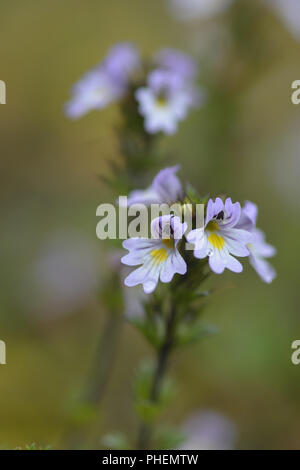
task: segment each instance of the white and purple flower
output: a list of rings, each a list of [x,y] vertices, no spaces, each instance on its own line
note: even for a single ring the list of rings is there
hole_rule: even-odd
[[[247,246],[251,239],[250,233],[242,228],[236,228],[241,216],[241,205],[237,202],[233,204],[231,198],[227,198],[224,204],[221,198],[216,198],[215,202],[211,199],[208,201],[204,228],[199,228],[191,231],[187,236],[187,240],[195,245],[194,250],[194,254],[196,258],[203,259],[209,257],[208,262],[212,271],[220,275],[226,268],[239,274],[243,269],[242,265],[234,256],[243,257],[249,256],[249,250]]]
[[[128,275],[124,281],[125,285],[130,287],[142,284],[145,293],[149,294],[154,291],[158,283],[159,279],[164,283],[170,283],[176,273],[183,275],[187,272],[187,266],[185,261],[178,250],[178,244],[187,228],[185,223],[182,224],[179,217],[167,215],[156,218],[151,223],[151,230],[152,238],[131,238],[123,242],[123,246],[130,252],[121,259],[122,263],[131,266],[141,266]]]
[[[270,284],[276,276],[276,272],[269,262],[264,259],[269,258],[276,254],[276,249],[265,241],[265,233],[256,227],[256,222],[258,211],[257,206],[253,203],[247,200],[242,210],[241,217],[237,227],[250,231],[251,239],[247,246],[250,252],[249,259],[250,263],[263,281]]]
[[[201,101],[200,91],[184,80],[183,76],[166,69],[158,69],[153,71],[149,74],[146,87],[142,87],[137,90],[135,95],[139,105],[139,113],[145,117],[145,127],[146,131],[152,134],[162,132],[169,135],[174,134],[177,130],[179,122],[185,119],[191,107],[199,105]]]
[[[183,196],[183,189],[180,181],[176,174],[180,167],[181,166],[177,165],[172,167],[168,167],[160,171],[155,177],[151,185],[146,190],[134,190],[129,194],[127,202],[128,206],[136,204],[143,204],[147,206],[154,204],[160,204],[164,203],[169,204],[182,200]]]
[[[135,47],[129,43],[122,43],[113,47],[102,63],[97,66],[89,72],[73,87],[72,94],[72,99],[66,104],[65,111],[68,117],[75,119],[79,118],[88,112],[94,109],[103,109],[109,104],[120,99],[126,94],[131,74],[136,70],[139,65],[139,58],[138,53]]]

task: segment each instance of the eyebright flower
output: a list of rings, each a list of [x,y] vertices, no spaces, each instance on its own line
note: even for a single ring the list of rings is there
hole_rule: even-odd
[[[135,95],[139,105],[139,112],[145,117],[145,128],[147,132],[153,134],[161,131],[166,134],[174,134],[177,130],[178,122],[184,120],[187,115],[189,109],[193,106],[199,104],[200,100],[200,96],[195,88],[191,87],[190,83],[185,83],[183,77],[168,70],[158,69],[149,74],[147,83],[147,87],[142,87],[137,90]]]
[[[181,166],[177,165],[172,167],[168,167],[160,171],[155,177],[151,185],[145,190],[135,190],[130,193],[127,202],[129,206],[136,204],[142,204],[146,205],[167,203],[165,204],[171,204],[180,200],[183,198],[183,189],[180,181],[176,174],[180,167]]]
[[[274,256],[276,253],[276,249],[271,245],[265,242],[265,234],[260,229],[256,228],[256,222],[258,211],[257,206],[253,203],[247,200],[242,210],[241,218],[237,226],[243,229],[249,230],[251,234],[251,241],[247,245],[250,252],[249,259],[250,263],[264,282],[271,283],[276,276],[276,272],[272,266],[264,259]]]
[[[127,276],[124,282],[126,286],[130,287],[142,284],[145,293],[149,294],[154,291],[158,283],[159,279],[164,283],[170,283],[175,273],[184,275],[188,269],[184,260],[178,250],[178,244],[187,228],[187,224],[181,223],[179,217],[167,215],[156,218],[151,223],[151,233],[153,238],[149,239],[143,238],[131,238],[123,242],[123,246],[130,252],[121,259],[122,263],[131,266],[142,265]]]
[[[65,110],[68,117],[75,119],[79,118],[88,112],[94,109],[102,109],[112,102],[122,97],[124,90],[123,84],[118,81],[116,81],[109,76],[104,68],[98,67],[85,75],[73,88],[73,97],[69,103],[67,103]]]
[[[225,204],[220,198],[216,198],[215,203],[211,198],[208,202],[206,210],[205,226],[191,231],[187,236],[188,242],[195,244],[194,253],[195,257],[201,259],[209,257],[209,265],[212,271],[218,274],[222,274],[225,268],[237,273],[240,273],[243,269],[242,265],[234,256],[244,257],[249,256],[249,250],[246,246],[251,237],[248,231],[236,227],[241,215],[241,207],[238,202],[232,203],[231,198],[226,198]]]
[[[94,109],[103,109],[109,104],[122,98],[126,92],[128,87],[128,83],[131,73],[138,67],[139,61],[138,54],[134,46],[128,43],[122,43],[113,47],[103,62],[89,72],[73,87],[72,94],[72,98],[65,108],[67,116],[71,118],[76,119]]]

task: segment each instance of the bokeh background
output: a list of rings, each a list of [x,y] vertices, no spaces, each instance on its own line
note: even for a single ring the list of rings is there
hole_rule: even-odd
[[[1,174],[0,179],[1,208],[0,253],[0,338],[7,343],[7,365],[0,366],[0,448],[13,448],[36,442],[38,446],[67,447],[66,432],[73,418],[70,409],[86,379],[106,314],[98,294],[107,276],[108,269],[105,243],[96,239],[96,206],[110,197],[109,189],[97,177],[107,173],[110,161],[121,161],[114,131],[119,116],[117,104],[101,112],[94,112],[73,123],[63,115],[63,104],[68,100],[70,87],[83,73],[98,62],[116,41],[133,40],[145,57],[164,46],[176,47],[192,54],[200,64],[199,83],[207,89],[208,103],[182,123],[176,136],[163,138],[162,145],[173,161],[182,163],[181,175],[205,193],[225,191],[237,200],[253,199],[259,206],[259,225],[267,232],[268,240],[279,249],[274,262],[279,277],[270,286],[263,284],[250,266],[241,276],[230,273],[211,279],[218,291],[207,305],[205,319],[219,328],[219,334],[177,354],[173,359],[172,370],[178,389],[171,405],[161,422],[180,426],[190,416],[202,410],[211,410],[229,420],[236,429],[234,447],[245,449],[300,448],[300,368],[291,363],[291,342],[300,337],[299,293],[300,109],[291,103],[291,82],[300,78],[300,41],[296,30],[272,3],[255,0],[235,1],[227,10],[203,17],[193,12],[191,20],[183,19],[164,0],[89,0],[41,1],[1,0],[0,58],[0,78],[7,83],[7,104],[0,107]],[[98,417],[85,428],[85,447],[101,448],[101,436],[117,429],[134,436],[137,425],[133,407],[132,379],[140,359],[153,355],[151,350],[132,326],[125,323],[119,341],[119,349]]]

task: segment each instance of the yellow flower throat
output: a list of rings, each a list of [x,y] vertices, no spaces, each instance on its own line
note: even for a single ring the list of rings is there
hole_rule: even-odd
[[[219,250],[220,250],[224,247],[225,241],[223,237],[215,233],[219,228],[218,224],[216,221],[212,220],[210,221],[209,221],[206,227],[206,230],[210,232],[208,236],[208,240],[211,245],[215,248]]]

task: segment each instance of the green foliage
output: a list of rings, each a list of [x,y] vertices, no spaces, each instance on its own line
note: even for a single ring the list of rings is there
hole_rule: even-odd
[[[155,431],[153,437],[153,444],[156,449],[165,450],[169,450],[176,449],[185,439],[185,435],[183,431],[177,428],[169,426],[162,426]]]

